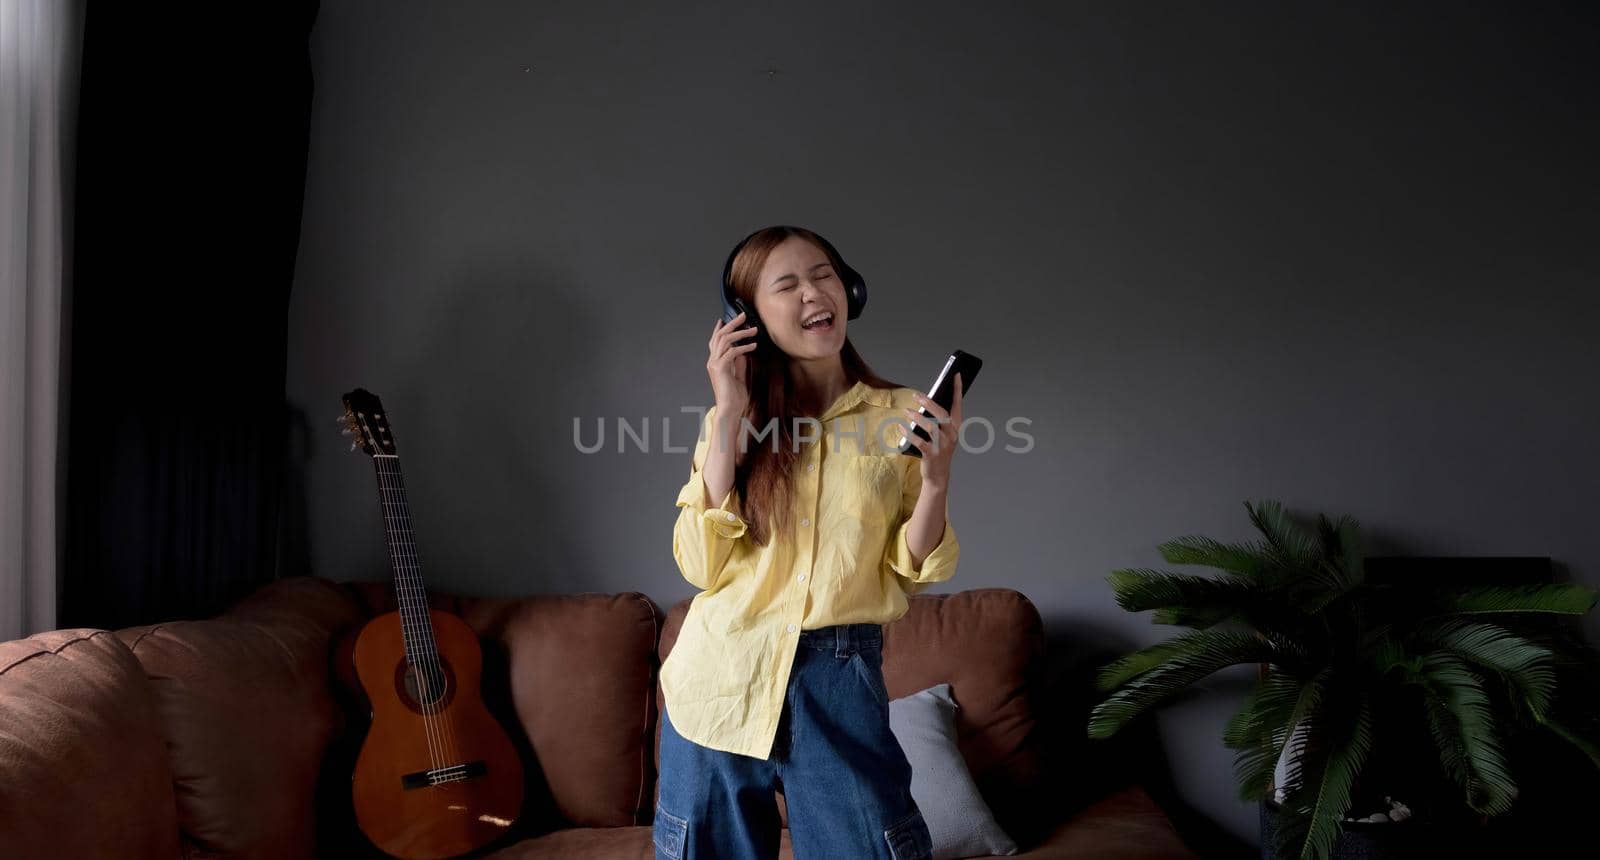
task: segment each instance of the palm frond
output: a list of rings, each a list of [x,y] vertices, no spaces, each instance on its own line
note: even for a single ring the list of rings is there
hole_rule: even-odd
[[[1307,750],[1317,738],[1313,736],[1314,731],[1320,733],[1328,718],[1327,710],[1342,703],[1329,703],[1329,708],[1325,708],[1324,703],[1328,701],[1329,692],[1335,684],[1343,681],[1332,666],[1324,666],[1302,692],[1301,696],[1289,721],[1283,738],[1274,738],[1274,743],[1281,742],[1286,749],[1285,758],[1287,764],[1283,788],[1287,789],[1301,782],[1301,764],[1305,759]]]
[[[1257,683],[1245,705],[1231,717],[1224,732],[1224,744],[1230,748],[1241,748],[1256,743],[1275,726],[1287,721],[1300,694],[1302,680],[1285,672],[1271,672]]]
[[[1528,586],[1497,586],[1473,588],[1437,596],[1433,610],[1439,614],[1482,614],[1523,613],[1584,615],[1600,600],[1600,592],[1575,582]]]
[[[1353,784],[1372,748],[1374,725],[1371,705],[1366,694],[1356,694],[1353,701],[1341,707],[1337,718],[1318,721],[1307,735],[1322,742],[1307,741],[1297,756],[1299,775],[1294,788],[1287,793],[1284,806],[1295,814],[1284,829],[1293,854],[1303,860],[1321,860],[1330,856],[1334,842],[1341,829],[1341,819],[1350,807]]]
[[[1302,611],[1313,614],[1321,612],[1359,586],[1364,581],[1364,571],[1354,519],[1342,516],[1337,523],[1330,522],[1325,515],[1318,513],[1316,556],[1302,561],[1299,570],[1299,579],[1292,584],[1291,591],[1297,604]],[[1360,603],[1355,602],[1351,607],[1359,609]]]
[[[1350,583],[1337,559],[1321,559],[1301,568],[1301,577],[1290,590],[1293,602],[1303,613],[1314,614],[1322,612],[1348,594],[1354,586]]]
[[[1600,650],[1574,637],[1569,641],[1551,641],[1555,653],[1556,691],[1549,708],[1540,720],[1543,726],[1580,751],[1600,768]],[[1567,634],[1559,634],[1555,639],[1568,640]]]
[[[1494,815],[1508,811],[1516,795],[1515,782],[1510,775],[1490,704],[1480,679],[1462,659],[1450,654],[1435,653],[1423,657],[1421,675],[1424,705],[1430,728],[1445,769],[1465,793],[1469,806],[1483,814]]]
[[[1555,689],[1556,681],[1552,652],[1544,646],[1492,624],[1453,620],[1418,632],[1418,639],[1424,646],[1446,651],[1492,672],[1506,684],[1515,708],[1524,709],[1536,719],[1543,719]]]
[[[1184,634],[1128,654],[1103,667],[1097,675],[1096,684],[1101,691],[1108,691],[1120,686],[1129,680],[1151,670],[1177,655],[1185,653],[1197,647],[1194,634]]]
[[[1316,711],[1328,679],[1328,669],[1308,679],[1301,679],[1283,671],[1273,671],[1257,685],[1248,704],[1231,719],[1225,732],[1225,746],[1239,750],[1233,763],[1240,799],[1255,802],[1263,797],[1292,730],[1307,714]]]
[[[1249,517],[1258,530],[1266,537],[1270,554],[1275,556],[1283,563],[1290,566],[1314,565],[1319,556],[1314,538],[1286,514],[1279,502],[1267,500],[1252,506],[1249,502],[1245,502]]]
[[[1287,514],[1279,503],[1268,500],[1253,505],[1245,502],[1252,523],[1266,536],[1270,575],[1262,576],[1281,589],[1280,596],[1301,612],[1314,614],[1322,611],[1360,582],[1359,561],[1355,562],[1357,572],[1353,576],[1345,569],[1343,557],[1325,553],[1322,538],[1303,527]],[[1354,521],[1344,518],[1351,533],[1347,539],[1354,541]],[[1337,543],[1337,529],[1333,535]]]
[[[1358,521],[1347,515],[1340,516],[1336,522],[1330,522],[1324,514],[1318,514],[1318,529],[1324,558],[1331,560],[1337,565],[1338,590],[1346,591],[1361,584],[1365,578],[1363,549],[1361,545]]]
[[[1089,715],[1089,737],[1108,737],[1155,705],[1220,669],[1240,663],[1265,663],[1273,667],[1223,732],[1244,801],[1261,799],[1281,761],[1288,768],[1280,786],[1287,792],[1279,831],[1294,843],[1284,853],[1310,860],[1330,853],[1357,777],[1392,706],[1424,718],[1441,763],[1473,809],[1488,816],[1508,811],[1518,792],[1507,761],[1511,732],[1542,725],[1600,766],[1600,654],[1543,631],[1523,630],[1516,624],[1526,616],[1580,616],[1600,604],[1600,591],[1577,584],[1475,587],[1437,594],[1418,582],[1368,582],[1359,525],[1353,517],[1316,515],[1314,527],[1291,518],[1277,500],[1244,503],[1260,539],[1227,543],[1192,534],[1160,544],[1161,555],[1169,564],[1213,567],[1211,577],[1132,567],[1111,572],[1118,605],[1131,612],[1149,611],[1154,622],[1195,628],[1190,632],[1124,657],[1102,668],[1097,681],[1107,695]],[[1421,692],[1391,698],[1396,683]]]
[[[1154,610],[1152,622],[1206,628],[1230,619],[1248,615],[1262,588],[1255,583],[1235,576],[1210,578],[1140,568],[1115,570],[1109,577],[1118,605],[1131,612]]]
[[[1279,667],[1274,667],[1257,685],[1246,705],[1230,719],[1224,733],[1224,743],[1230,748],[1237,748],[1261,741],[1275,728],[1285,728],[1305,714],[1317,709],[1328,681],[1331,670],[1325,668],[1309,678],[1301,678]]]
[[[1196,629],[1205,629],[1231,622],[1236,622],[1263,634],[1296,638],[1314,618],[1297,607],[1273,596],[1269,591],[1257,586],[1240,591],[1235,595],[1218,595],[1216,600],[1158,609],[1151,613],[1151,621],[1156,624],[1184,626]]]
[[[1245,576],[1253,576],[1260,572],[1267,563],[1265,556],[1268,548],[1259,543],[1224,543],[1202,536],[1185,536],[1160,544],[1158,548],[1164,560],[1170,564],[1202,565]]]
[[[1229,577],[1211,578],[1167,572],[1145,568],[1115,569],[1108,578],[1119,606],[1128,611],[1133,612],[1193,604],[1209,604],[1244,594],[1254,589],[1253,584],[1245,580]]]
[[[1403,681],[1415,681],[1420,673],[1420,658],[1404,647],[1399,641],[1387,636],[1373,637],[1365,646],[1369,653],[1367,658],[1376,677],[1382,678],[1398,671]]]
[[[1223,668],[1243,663],[1294,663],[1299,657],[1298,652],[1286,643],[1247,633],[1201,629],[1132,656],[1146,655],[1139,660],[1144,664],[1158,654],[1165,658],[1145,671],[1128,674],[1137,664],[1127,664],[1127,657],[1102,672],[1101,685],[1106,687],[1108,679],[1123,677],[1120,688],[1096,706],[1091,713],[1089,735],[1096,738],[1109,737],[1149,707]]]

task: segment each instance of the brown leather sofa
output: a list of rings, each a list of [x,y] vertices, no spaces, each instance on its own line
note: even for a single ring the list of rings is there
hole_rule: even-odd
[[[271,583],[215,619],[174,622],[115,631],[61,630],[0,644],[0,853],[9,858],[255,858],[378,857],[351,823],[350,778],[366,710],[355,689],[348,653],[362,621],[395,605],[389,583],[339,583],[301,576]],[[433,606],[457,613],[478,632],[485,649],[485,702],[499,715],[528,766],[525,810],[512,835],[481,855],[508,860],[543,858],[651,858],[660,693],[655,671],[675,640],[689,600],[663,611],[642,593],[576,593],[505,599],[432,595]],[[1149,795],[1133,784],[1094,797],[1079,790],[1094,777],[1052,751],[1051,736],[1083,733],[1081,714],[1053,725],[1038,714],[1043,628],[1035,606],[1014,590],[992,588],[912,597],[909,614],[885,628],[884,673],[892,697],[949,681],[961,706],[961,749],[997,818],[1023,849],[1017,858],[1193,858]],[[786,831],[781,855],[792,857]]]

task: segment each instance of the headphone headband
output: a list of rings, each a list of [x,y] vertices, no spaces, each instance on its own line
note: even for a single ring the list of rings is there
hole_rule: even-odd
[[[818,234],[813,234],[820,240],[840,269],[839,274],[844,285],[847,302],[847,319],[855,319],[859,317],[867,300],[867,289],[863,277],[850,266],[827,239]],[[729,279],[732,263],[740,251],[751,238],[769,228],[763,228],[749,234],[736,245],[730,253],[723,267],[719,291],[722,299],[723,321],[727,322],[742,311],[746,313],[746,322],[754,322],[757,318],[752,308],[747,308],[742,300],[736,297]],[[799,229],[788,225],[780,225],[793,231]]]

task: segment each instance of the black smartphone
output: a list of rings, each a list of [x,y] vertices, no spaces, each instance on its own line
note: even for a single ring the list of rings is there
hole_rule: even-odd
[[[974,380],[982,366],[982,359],[958,349],[950,354],[930,388],[932,400],[948,411],[953,403],[955,378],[959,374],[962,381],[963,401],[970,392]],[[921,450],[911,443],[910,438],[903,435],[898,446],[899,453],[921,458]],[[913,432],[924,441],[931,441],[931,435],[919,424],[913,426]],[[925,406],[918,409],[920,415],[933,417]]]

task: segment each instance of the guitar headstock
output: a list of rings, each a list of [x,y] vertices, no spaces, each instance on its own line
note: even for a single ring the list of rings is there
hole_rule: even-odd
[[[386,415],[378,397],[364,389],[358,388],[343,395],[345,414],[339,419],[346,427],[342,434],[355,437],[352,450],[358,447],[370,456],[385,455],[395,455],[396,449]]]

